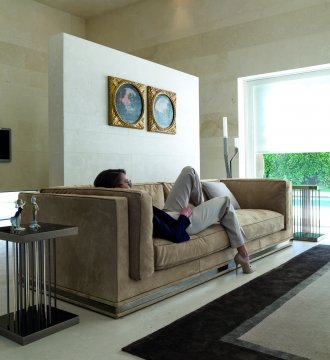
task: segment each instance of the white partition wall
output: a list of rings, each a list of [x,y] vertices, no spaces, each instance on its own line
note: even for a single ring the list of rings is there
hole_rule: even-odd
[[[90,184],[101,170],[108,168],[125,168],[133,182],[156,181],[173,181],[183,166],[190,165],[200,171],[199,114],[199,81],[197,77],[103,46],[66,34],[58,34],[50,40],[49,59],[49,121],[50,137],[49,141],[50,153],[50,185]],[[142,130],[118,127],[108,125],[108,76],[122,78],[176,93],[176,134],[172,135],[147,131],[147,111],[145,115],[145,128]]]

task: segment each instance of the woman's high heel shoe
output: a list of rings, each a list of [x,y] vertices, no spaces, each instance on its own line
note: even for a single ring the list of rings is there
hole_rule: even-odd
[[[247,260],[242,256],[238,253],[237,253],[234,258],[234,259],[236,266],[236,274],[237,276],[238,265],[241,265],[243,273],[248,274],[253,273],[255,270],[250,264],[248,260]]]

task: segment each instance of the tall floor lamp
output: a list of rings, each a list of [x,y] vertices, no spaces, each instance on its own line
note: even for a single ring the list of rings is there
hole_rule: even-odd
[[[228,178],[232,178],[232,161],[239,151],[238,146],[238,138],[235,138],[235,149],[234,154],[229,160],[228,147],[228,134],[227,121],[227,117],[223,117],[223,136],[224,154],[224,158],[227,177]]]

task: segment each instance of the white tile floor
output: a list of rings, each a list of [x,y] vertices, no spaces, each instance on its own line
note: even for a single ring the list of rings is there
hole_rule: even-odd
[[[237,287],[268,271],[313,246],[320,244],[330,245],[329,237],[317,243],[294,241],[292,246],[255,262],[258,271],[250,275],[240,274],[236,277],[234,271],[192,289],[120,319],[116,320],[60,301],[58,307],[80,315],[80,324],[71,327],[25,346],[21,346],[5,338],[0,336],[0,360],[35,360],[40,359],[47,360],[58,359],[72,360],[76,359],[83,360],[92,360],[107,359],[112,360],[137,359],[134,357],[119,350],[124,346],[158,329]],[[0,314],[5,313],[5,295],[1,289],[5,289],[4,254],[5,249],[4,242],[0,240]]]

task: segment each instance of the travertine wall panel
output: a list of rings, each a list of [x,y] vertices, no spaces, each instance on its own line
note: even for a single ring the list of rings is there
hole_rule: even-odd
[[[92,40],[161,64],[196,75],[200,80],[200,126],[201,148],[201,176],[207,178],[225,176],[222,147],[222,116],[228,116],[228,123],[230,154],[233,150],[233,138],[238,136],[238,107],[237,78],[247,76],[322,64],[330,62],[330,48],[329,44],[330,26],[330,0],[202,0],[182,0],[178,1],[156,0],[146,0],[126,8],[117,10],[92,19],[87,22],[87,37]],[[237,176],[237,157],[232,165]]]
[[[1,110],[0,127],[7,127],[12,129],[12,161],[8,163],[0,163],[0,190],[29,189],[36,189],[48,185],[48,57],[48,44],[49,36],[63,31],[85,37],[85,21],[81,19],[43,5],[31,0],[0,0],[0,106]]]
[[[106,168],[124,168],[133,182],[174,181],[183,167],[189,164],[200,172],[199,117],[199,81],[197,77],[157,64],[66,34],[59,34],[50,40],[49,78],[50,82],[50,185],[92,184],[97,174]],[[143,130],[108,125],[108,75],[134,81],[144,85],[175,92],[177,100],[175,112],[178,119],[175,135],[147,131],[147,112],[144,108],[145,121]]]
[[[48,41],[50,36],[63,32],[81,37],[199,77],[200,95],[200,115],[201,176],[207,178],[225,176],[222,149],[222,116],[228,116],[229,145],[233,146],[233,137],[238,136],[237,83],[238,77],[330,63],[330,0],[322,0],[145,0],[91,19],[86,23],[80,18],[46,6],[32,0],[0,0],[0,103],[1,109],[0,126],[13,128],[13,162],[0,164],[1,189],[36,188],[48,185],[48,169],[49,163],[48,140]],[[238,165],[235,158],[234,168]]]

